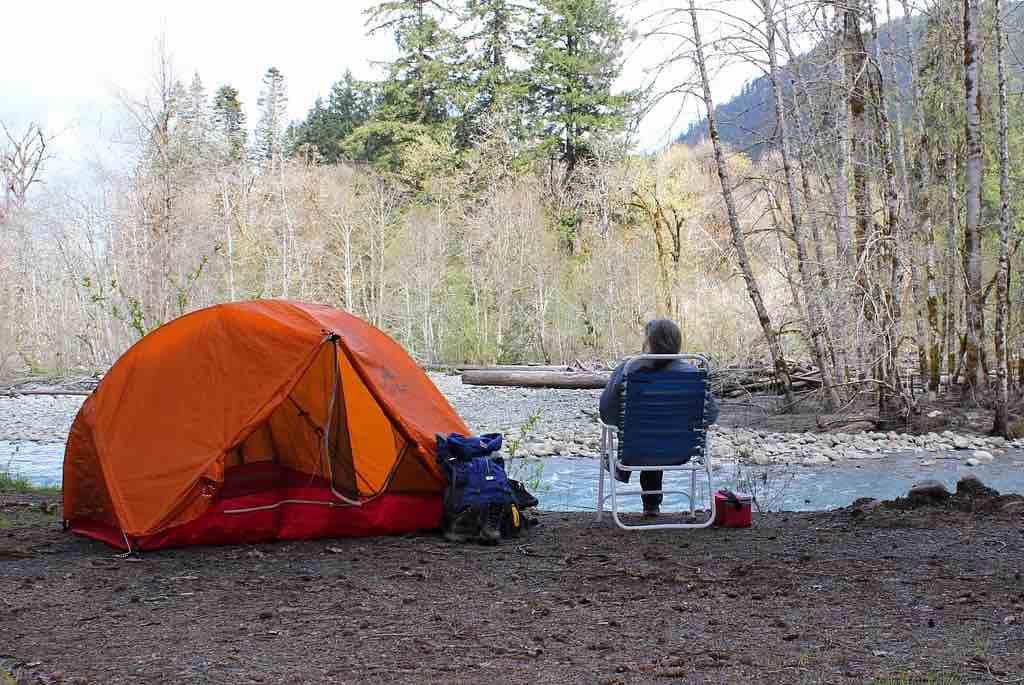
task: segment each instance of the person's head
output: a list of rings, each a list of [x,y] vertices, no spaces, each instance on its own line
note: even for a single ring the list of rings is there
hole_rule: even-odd
[[[644,331],[644,337],[643,352],[651,354],[679,354],[681,349],[681,333],[679,328],[672,320],[665,318],[650,320],[646,325]]]

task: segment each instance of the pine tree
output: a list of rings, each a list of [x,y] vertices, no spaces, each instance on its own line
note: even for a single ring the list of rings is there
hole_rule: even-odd
[[[612,94],[612,85],[621,72],[621,53],[626,34],[625,22],[615,12],[610,0],[540,0],[538,12],[530,23],[530,90],[536,109],[534,116],[540,140],[540,149],[544,154],[557,157],[565,166],[565,178],[570,180],[577,166],[592,156],[592,142],[595,137],[613,135],[622,132],[635,94]]]
[[[217,92],[213,103],[212,126],[218,143],[226,157],[237,161],[241,159],[245,149],[247,136],[246,123],[246,117],[241,104],[238,90],[229,85],[222,85]]]
[[[287,113],[287,100],[286,87],[283,74],[275,67],[270,67],[264,77],[262,90],[257,103],[260,110],[260,118],[256,128],[254,153],[257,160],[276,162],[282,158],[284,150],[284,132]]]

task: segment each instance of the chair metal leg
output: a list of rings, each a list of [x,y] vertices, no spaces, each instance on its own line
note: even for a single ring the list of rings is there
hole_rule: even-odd
[[[690,508],[690,514],[692,518],[695,514],[695,501],[696,491],[695,487],[696,479],[696,471],[691,469],[691,483],[689,500]]]
[[[620,517],[618,502],[618,485],[615,475],[618,465],[614,433],[603,425],[600,445],[601,455],[599,462],[599,476],[596,512],[597,519],[602,521],[605,501],[610,499],[612,519],[619,528],[626,530],[705,528],[713,525],[716,512],[710,455],[710,442],[705,442],[702,466],[708,487],[709,505],[708,518],[702,523],[641,524],[631,525],[624,523]],[[690,471],[689,512],[692,517],[696,515],[696,474],[699,469],[690,467]],[[660,470],[682,470],[677,468],[651,467]],[[607,470],[608,490],[606,495],[604,480]],[[687,495],[684,490],[679,490],[679,494]],[[636,492],[628,492],[624,494],[636,495]],[[665,492],[661,490],[653,492]]]
[[[704,477],[708,484],[709,506],[708,515],[705,521],[698,523],[677,523],[661,524],[653,523],[649,524],[631,525],[624,523],[619,516],[616,493],[616,483],[614,477],[609,477],[610,493],[612,518],[618,527],[625,530],[648,530],[671,529],[706,528],[713,525],[716,513],[711,465],[709,456],[706,452],[703,467]],[[697,469],[691,469],[690,507],[691,515],[695,515],[696,475]],[[611,469],[617,468],[614,454],[610,454],[609,463]]]

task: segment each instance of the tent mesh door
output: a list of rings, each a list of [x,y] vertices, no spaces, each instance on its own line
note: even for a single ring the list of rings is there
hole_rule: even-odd
[[[335,339],[332,343],[333,351],[333,397],[328,418],[327,447],[331,470],[332,483],[335,490],[344,496],[356,499],[359,495],[353,461],[346,406],[339,368],[338,349],[339,341]]]

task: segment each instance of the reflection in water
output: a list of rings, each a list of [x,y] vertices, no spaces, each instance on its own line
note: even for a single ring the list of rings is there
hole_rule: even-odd
[[[807,467],[791,465],[779,465],[766,467],[742,466],[738,471],[735,463],[724,463],[714,474],[714,486],[754,493],[765,510],[824,510],[848,505],[860,497],[891,499],[904,494],[914,482],[926,479],[938,480],[953,490],[958,479],[967,474],[976,475],[987,485],[1003,493],[1024,493],[1024,450],[1011,450],[991,463],[975,467],[966,466],[950,452],[943,458],[928,457],[935,463],[921,465],[922,453],[889,456],[883,459],[850,460],[826,466]],[[510,476],[523,480],[539,499],[542,509],[566,511],[594,511],[597,481],[597,459],[552,457],[546,459],[515,460],[510,466]],[[37,485],[59,485],[61,481],[64,445],[55,443],[13,442],[0,441],[0,471],[7,470],[27,478]],[[665,489],[670,489],[689,484],[689,475],[666,474]],[[685,508],[685,497],[667,494],[663,511]],[[621,499],[624,511],[641,510],[639,496]],[[635,477],[630,489],[638,490]]]

